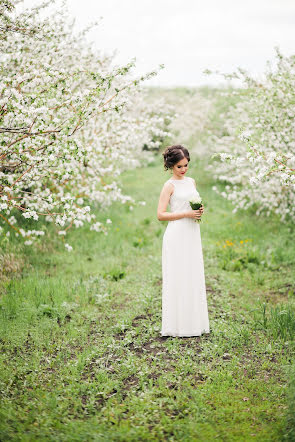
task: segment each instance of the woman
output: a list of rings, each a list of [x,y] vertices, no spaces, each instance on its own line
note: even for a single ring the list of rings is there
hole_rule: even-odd
[[[190,159],[188,150],[180,145],[174,145],[166,148],[163,154],[165,170],[171,169],[172,177],[165,182],[160,195],[157,213],[158,221],[169,221],[163,236],[162,253],[162,321],[161,336],[199,336],[203,333],[209,333],[209,324],[202,248],[200,230],[200,225],[196,220],[201,218],[204,211],[204,206],[197,210],[193,210],[189,203],[190,197],[198,195],[194,178],[186,176]],[[169,203],[171,212],[166,211]]]

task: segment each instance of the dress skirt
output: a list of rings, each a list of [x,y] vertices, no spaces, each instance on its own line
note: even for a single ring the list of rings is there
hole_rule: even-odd
[[[203,333],[209,333],[209,321],[206,294],[206,290],[202,247],[200,229],[200,224],[191,218],[183,218],[178,220],[169,221],[163,236],[162,249],[162,319],[161,336],[168,336],[180,337],[191,336],[199,336]]]

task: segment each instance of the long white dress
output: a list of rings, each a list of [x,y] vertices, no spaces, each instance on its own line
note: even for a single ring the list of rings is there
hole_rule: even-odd
[[[210,333],[209,323],[202,247],[200,229],[200,224],[192,218],[182,218],[178,220],[169,221],[163,236],[162,249],[162,326],[160,332],[162,336],[199,336],[203,333]],[[180,180],[168,179],[175,186],[169,202],[171,212],[179,212],[192,210],[188,200],[193,196],[198,195],[193,179],[186,176]]]

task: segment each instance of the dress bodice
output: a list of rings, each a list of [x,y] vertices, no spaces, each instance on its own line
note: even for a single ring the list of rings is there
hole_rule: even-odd
[[[169,203],[171,212],[176,212],[187,211],[192,210],[189,201],[193,197],[200,195],[195,187],[194,180],[190,177],[185,177],[179,180],[171,179],[167,181],[172,183],[174,187],[174,191],[170,197]]]

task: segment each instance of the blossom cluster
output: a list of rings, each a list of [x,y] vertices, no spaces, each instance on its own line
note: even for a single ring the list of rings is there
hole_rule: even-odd
[[[97,206],[103,211],[115,201],[131,205],[137,204],[132,197],[123,194],[120,187],[119,178],[122,171],[152,161],[151,148],[159,148],[161,141],[170,135],[169,127],[174,115],[160,99],[147,104],[143,84],[145,80],[157,74],[157,69],[135,79],[132,73],[134,59],[124,66],[116,66],[113,56],[103,54],[86,41],[86,31],[75,33],[73,23],[68,21],[66,6],[62,3],[57,11],[44,13],[43,9],[52,4],[52,0],[25,12],[16,11],[11,2],[0,0],[0,24],[4,36],[0,41],[1,50],[0,71],[0,223],[21,237],[28,237],[26,244],[32,244],[40,234],[34,229],[24,231],[24,220],[37,221],[42,217],[47,222],[54,223],[62,240],[72,226],[79,227],[88,222],[92,231],[107,233],[107,226],[98,220],[90,208]],[[67,250],[72,247],[66,244]]]
[[[185,88],[178,90],[174,88],[164,88],[159,91],[156,87],[150,94],[149,100],[150,100],[151,105],[159,94],[160,93],[167,112],[169,112],[172,117],[169,127],[174,136],[175,144],[182,144],[187,145],[187,143],[194,146],[194,153],[200,156],[204,155],[206,148],[202,139],[202,135],[206,130],[207,123],[214,104],[212,99],[207,97],[206,95],[199,90],[194,88]]]
[[[281,54],[279,49],[275,47],[276,55],[275,66],[271,67],[269,63],[262,79],[258,80],[240,68],[231,76],[242,81],[243,86],[228,93],[235,96],[235,102],[224,115],[224,124],[222,134],[216,134],[211,137],[210,143],[214,153],[212,157],[217,159],[209,166],[216,180],[225,182],[225,191],[220,191],[216,185],[212,188],[225,198],[233,202],[235,206],[233,212],[242,209],[254,208],[256,215],[263,213],[268,216],[275,213],[279,216],[280,220],[286,222],[295,219],[295,142],[294,138],[295,128],[295,56],[287,57]],[[222,91],[223,96],[227,95],[227,91]]]

